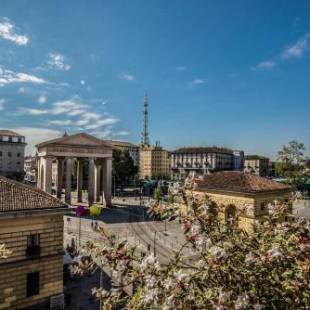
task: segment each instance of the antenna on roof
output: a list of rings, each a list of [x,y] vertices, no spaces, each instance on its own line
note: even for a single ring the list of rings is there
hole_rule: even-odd
[[[67,130],[65,130],[63,137],[67,137],[68,135]]]

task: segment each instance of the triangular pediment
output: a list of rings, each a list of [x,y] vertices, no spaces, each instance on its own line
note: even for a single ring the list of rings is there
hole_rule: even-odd
[[[84,133],[80,133],[72,135],[64,136],[60,138],[44,142],[38,145],[38,147],[49,146],[61,145],[76,146],[86,146],[99,147],[112,148],[111,144],[107,141],[102,140],[95,137],[91,135]]]

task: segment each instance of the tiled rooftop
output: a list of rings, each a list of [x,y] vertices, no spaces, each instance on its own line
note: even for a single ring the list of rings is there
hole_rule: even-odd
[[[32,187],[10,179],[0,176],[0,215],[2,212],[19,211],[29,210],[48,209],[65,208],[68,206],[66,204],[57,199],[45,192],[37,188]]]
[[[197,180],[197,190],[200,191],[214,190],[223,191],[235,192],[250,193],[254,193],[276,191],[290,191],[292,187],[279,183],[272,180],[248,173],[235,171],[223,171],[221,172],[217,172],[213,174],[205,176],[203,180]]]

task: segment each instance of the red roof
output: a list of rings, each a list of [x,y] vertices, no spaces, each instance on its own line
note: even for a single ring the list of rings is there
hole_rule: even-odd
[[[0,214],[3,212],[18,211],[31,210],[42,209],[46,209],[67,208],[68,206],[64,203],[58,199],[47,193],[37,188],[29,186],[19,182],[0,176]]]
[[[223,191],[247,193],[254,193],[276,191],[292,191],[292,188],[290,186],[279,183],[272,180],[248,173],[236,171],[223,171],[221,172],[217,172],[213,174],[205,176],[203,180],[197,180],[197,190],[200,191],[214,190],[219,191]]]

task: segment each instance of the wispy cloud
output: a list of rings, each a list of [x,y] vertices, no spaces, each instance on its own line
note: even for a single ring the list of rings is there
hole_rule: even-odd
[[[285,48],[281,55],[282,60],[283,59],[298,58],[302,57],[304,53],[308,50],[309,50],[309,45],[310,33],[308,33],[306,34],[297,40],[297,42]]]
[[[27,143],[26,150],[26,154],[35,154],[35,145],[41,142],[59,137],[64,133],[60,131],[52,129],[45,128],[31,127],[20,127],[16,128],[12,128],[10,129],[22,135],[26,136]]]
[[[71,125],[72,123],[72,121],[70,120],[52,120],[48,122],[50,123],[49,124],[53,125],[66,126]]]
[[[45,104],[47,101],[47,96],[45,95],[40,95],[38,98],[38,103],[41,104]]]
[[[104,127],[110,126],[120,121],[116,117],[109,115],[105,113],[91,112],[91,106],[86,104],[82,103],[80,97],[75,96],[67,100],[59,101],[53,103],[50,107],[45,109],[27,108],[21,108],[19,112],[23,115],[25,114],[35,116],[47,115],[51,118],[57,116],[57,119],[49,119],[46,121],[49,125],[62,126],[69,126],[74,129],[92,130],[96,130],[100,131]],[[66,116],[63,120],[58,118]]]
[[[310,33],[306,33],[306,34],[299,38],[295,43],[288,46],[284,48],[282,52],[274,57],[268,60],[263,61],[257,64],[256,66],[252,67],[252,69],[256,71],[271,70],[277,65],[291,59],[297,59],[302,57],[310,48]]]
[[[189,86],[193,87],[204,84],[205,82],[203,79],[197,78],[193,80],[188,83]]]
[[[22,108],[20,111],[21,114],[24,114],[36,116],[41,115],[48,114],[49,112],[49,110],[38,109],[34,108]]]
[[[60,53],[54,52],[52,52],[48,54],[48,57],[47,64],[49,68],[63,71],[67,71],[71,69],[71,67],[67,62],[67,60],[65,56]]]
[[[125,73],[123,73],[119,75],[119,78],[122,80],[129,81],[133,81],[135,80],[135,76],[131,74]]]
[[[17,83],[23,83],[42,84],[47,84],[49,83],[45,80],[34,75],[29,74],[20,72],[16,72],[9,70],[0,68],[0,86],[4,86],[8,84]]]
[[[25,35],[21,35],[16,33],[16,28],[13,24],[8,18],[2,18],[4,19],[0,20],[0,38],[8,40],[18,45],[26,45],[28,44],[29,38]]]
[[[263,61],[258,64],[258,65],[253,68],[255,70],[269,70],[273,69],[276,65],[276,62],[272,60],[265,60],[267,61]]]
[[[0,99],[0,111],[4,110],[4,107],[5,99],[1,98]]]

